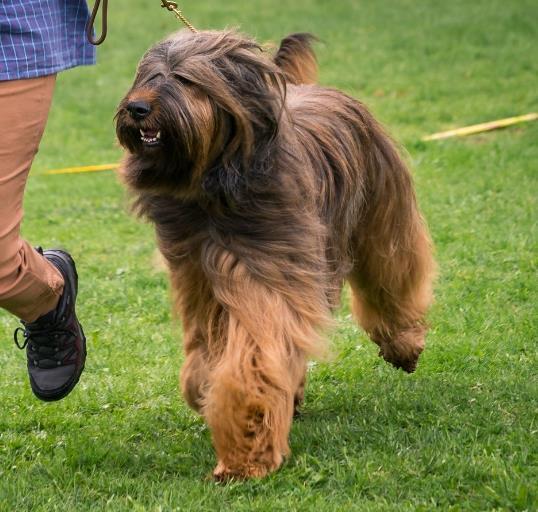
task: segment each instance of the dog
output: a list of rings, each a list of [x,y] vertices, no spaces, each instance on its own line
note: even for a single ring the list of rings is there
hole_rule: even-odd
[[[262,477],[277,469],[289,453],[288,438],[294,412],[303,399],[307,359],[324,353],[325,335],[345,281],[351,285],[354,313],[367,334],[379,347],[381,356],[398,368],[413,372],[423,348],[427,327],[425,316],[432,299],[433,262],[431,241],[416,200],[410,172],[391,139],[363,104],[338,90],[317,86],[317,64],[311,34],[295,34],[285,38],[274,56],[255,41],[235,31],[179,32],[150,48],[140,61],[133,85],[118,107],[116,118],[117,138],[126,151],[119,173],[133,197],[135,211],[155,225],[158,244],[169,269],[175,309],[183,322],[185,359],[180,376],[183,395],[192,408],[202,414],[209,427],[218,461],[213,474],[216,479]]]

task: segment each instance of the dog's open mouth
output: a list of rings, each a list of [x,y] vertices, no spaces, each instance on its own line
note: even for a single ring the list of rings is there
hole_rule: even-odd
[[[161,144],[161,130],[144,130],[140,129],[141,140],[145,146],[151,147],[156,146]]]

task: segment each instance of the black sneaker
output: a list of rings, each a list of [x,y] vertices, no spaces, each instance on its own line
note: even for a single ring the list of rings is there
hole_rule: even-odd
[[[70,393],[77,383],[84,368],[86,356],[86,340],[81,326],[77,319],[75,311],[75,305],[78,288],[78,277],[74,262],[68,253],[60,250],[39,250],[46,259],[59,269],[64,278],[64,290],[56,309],[50,312],[31,323],[21,322],[25,328],[17,328],[14,334],[15,342],[20,349],[26,348],[28,371],[32,390],[39,399],[46,401],[53,401],[61,399]],[[18,337],[21,332],[24,338],[21,343]]]

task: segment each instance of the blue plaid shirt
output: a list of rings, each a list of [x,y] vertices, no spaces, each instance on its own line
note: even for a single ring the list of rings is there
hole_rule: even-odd
[[[85,27],[89,14],[86,0],[0,0],[0,80],[10,80],[46,76],[75,66],[95,63],[95,49],[87,41],[85,35]]]

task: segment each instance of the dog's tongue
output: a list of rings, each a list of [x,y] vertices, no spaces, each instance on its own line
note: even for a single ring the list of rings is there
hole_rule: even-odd
[[[144,130],[143,132],[143,136],[150,138],[156,138],[159,132],[158,130]]]

